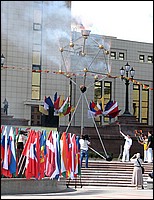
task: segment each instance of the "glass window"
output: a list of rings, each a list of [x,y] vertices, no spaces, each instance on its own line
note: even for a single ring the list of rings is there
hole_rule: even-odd
[[[40,65],[40,52],[33,51],[32,58],[32,64],[35,65]]]
[[[32,65],[32,99],[39,100],[40,98],[41,81],[41,72],[36,70],[40,70],[41,68],[41,66],[39,65]]]
[[[133,115],[136,116],[136,120],[139,121],[140,119],[140,86],[138,84],[134,84],[133,87]]]
[[[38,73],[32,72],[32,85],[34,85],[39,86],[40,84],[40,73]]]
[[[148,58],[148,63],[153,63],[153,56],[148,56],[148,57],[147,60]]]
[[[119,60],[124,60],[124,53],[120,53],[119,51]]]
[[[144,55],[139,55],[139,60],[140,62],[144,62]]]
[[[149,89],[144,88],[144,86],[142,86],[142,113],[141,122],[144,123],[148,124],[148,120],[149,106]]]
[[[33,26],[33,30],[35,30],[40,31],[41,29],[41,24],[37,23],[34,23]]]
[[[110,54],[110,58],[112,59],[116,59],[116,52],[111,51]]]
[[[100,103],[100,99],[102,98],[102,81],[96,81],[94,87],[94,101],[97,105],[97,102]],[[102,116],[99,116],[95,118],[95,121],[97,125],[98,126],[102,125]]]
[[[40,98],[40,87],[36,86],[32,86],[32,99],[35,100],[39,100]]]

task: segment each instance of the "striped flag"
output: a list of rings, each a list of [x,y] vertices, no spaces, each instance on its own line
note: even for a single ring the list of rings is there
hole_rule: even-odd
[[[108,116],[111,118],[113,118],[117,116],[121,110],[119,110],[118,105],[116,101],[109,101],[106,105],[104,110],[103,115]]]

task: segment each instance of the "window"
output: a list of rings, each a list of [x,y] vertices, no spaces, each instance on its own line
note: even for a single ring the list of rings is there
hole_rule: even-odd
[[[144,62],[144,55],[139,55],[139,60],[140,62]]]
[[[34,23],[33,26],[33,30],[35,30],[40,31],[41,29],[41,24],[37,23]]]
[[[96,81],[94,87],[94,101],[97,105],[97,101],[99,104],[101,102],[102,94],[102,81]],[[98,126],[102,125],[102,116],[99,116],[95,118],[95,121]]]
[[[119,51],[119,60],[124,60],[124,53],[120,53]]]
[[[148,124],[148,120],[149,106],[149,91],[148,87],[150,86],[146,85],[146,87],[144,84],[142,87],[142,111],[141,122],[144,123]]]
[[[148,63],[153,63],[153,56],[148,56],[147,61],[148,59]]]
[[[112,52],[112,50],[110,54],[111,59],[116,59],[116,52]]]
[[[39,65],[33,65],[32,68],[32,99],[35,100],[40,100],[40,85],[41,79],[40,81],[41,77],[41,71],[40,73],[41,66]]]
[[[33,50],[32,59],[32,63],[35,65],[40,65],[40,52],[34,51]]]
[[[139,121],[140,119],[140,88],[138,84],[134,84],[133,87],[133,115],[136,116],[136,120]]]

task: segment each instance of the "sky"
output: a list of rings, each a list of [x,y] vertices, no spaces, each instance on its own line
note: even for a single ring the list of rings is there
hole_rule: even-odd
[[[91,30],[91,33],[103,35],[116,37],[120,39],[135,41],[142,42],[153,43],[153,1],[72,1],[72,5],[71,12],[72,16],[78,20],[79,22],[83,24],[85,28]]]

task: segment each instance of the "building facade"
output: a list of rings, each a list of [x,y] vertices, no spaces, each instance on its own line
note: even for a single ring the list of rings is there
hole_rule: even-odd
[[[125,109],[126,90],[125,81],[121,79],[120,70],[128,62],[135,71],[133,79],[129,78],[128,96],[129,108],[130,113],[136,116],[137,120],[148,125],[153,125],[153,44],[119,39],[115,37],[102,36],[91,34],[86,38],[81,27],[71,29],[71,5],[70,1],[13,1],[1,1],[1,52],[5,57],[4,64],[1,63],[1,108],[3,108],[5,98],[8,102],[8,115],[12,115],[18,118],[23,118],[29,121],[29,126],[42,126],[43,121],[47,121],[39,110],[39,106],[43,105],[44,98],[49,96],[53,99],[55,93],[62,94],[65,98],[69,96],[71,105],[75,108],[75,112],[63,117],[54,116],[49,126],[67,125],[71,121],[72,126],[94,126],[93,121],[87,114],[89,102],[93,100],[96,102],[104,98],[104,106],[110,100],[117,100],[120,111],[119,115],[123,113]],[[94,119],[99,127],[110,122],[108,117],[99,117]],[[83,64],[79,63],[74,55],[78,56],[80,60],[89,57]],[[97,67],[96,65],[92,66],[95,60],[98,65],[103,62],[102,68]],[[81,89],[82,84],[86,90],[84,93]],[[99,57],[96,51],[102,51]],[[72,43],[78,47],[75,49]],[[114,117],[111,122],[117,120]],[[92,38],[91,42],[87,39]],[[68,45],[69,49],[65,49]],[[105,47],[105,40],[107,45]]]

